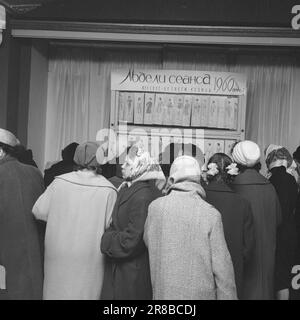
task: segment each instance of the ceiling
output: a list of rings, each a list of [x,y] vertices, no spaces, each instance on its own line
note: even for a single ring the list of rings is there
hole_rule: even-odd
[[[10,14],[11,13],[15,20],[62,21],[115,23],[150,24],[172,24],[185,25],[257,27],[264,27],[291,28],[291,20],[293,16],[291,10],[295,4],[299,4],[299,0],[225,0],[145,0],[79,0],[0,0],[0,4],[4,4]]]
[[[7,9],[9,11],[13,13],[20,14],[28,12],[32,10],[40,7],[45,4],[50,2],[54,0],[0,0],[0,4],[4,5]]]

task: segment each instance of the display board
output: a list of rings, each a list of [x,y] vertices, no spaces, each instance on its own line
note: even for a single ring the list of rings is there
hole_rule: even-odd
[[[236,140],[244,139],[246,103],[246,78],[243,74],[218,72],[174,70],[143,70],[133,69],[127,70],[123,69],[111,71],[111,126],[125,145],[138,139],[142,141],[153,156],[157,157],[170,142],[175,142],[193,143],[199,146],[207,159],[216,152],[223,152],[228,153]]]

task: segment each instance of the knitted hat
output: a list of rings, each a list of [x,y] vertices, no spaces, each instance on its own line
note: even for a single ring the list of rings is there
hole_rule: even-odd
[[[181,156],[176,158],[173,163],[170,170],[170,176],[174,181],[174,183],[187,180],[192,181],[199,183],[200,181],[201,170],[198,161],[194,158],[190,156],[184,155],[186,156]]]
[[[240,142],[236,144],[232,152],[232,156],[235,162],[241,165],[248,167],[252,167],[259,162],[260,158],[260,149],[258,145],[254,142],[252,141],[246,140]]]
[[[19,142],[17,138],[16,138],[14,134],[7,130],[0,128],[0,142],[4,144],[8,145],[12,147],[14,147],[19,144]]]
[[[96,142],[86,142],[84,143],[79,145],[76,149],[74,157],[74,162],[79,165],[83,167],[95,167],[99,164],[98,163],[96,159],[96,153],[99,146]]]

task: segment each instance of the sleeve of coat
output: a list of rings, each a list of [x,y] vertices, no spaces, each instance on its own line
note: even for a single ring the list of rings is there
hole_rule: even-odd
[[[117,197],[117,192],[113,190],[109,193],[108,197],[106,209],[105,222],[105,229],[106,229],[110,226],[112,219],[112,214],[113,210]]]
[[[243,236],[244,236],[243,241],[243,257],[245,262],[247,263],[250,259],[253,253],[253,252],[255,245],[254,225],[253,222],[253,215],[251,207],[252,206],[248,203],[247,202],[244,212],[244,217]]]
[[[137,255],[145,249],[145,245],[143,239],[144,228],[145,222],[147,215],[148,207],[151,201],[148,197],[141,197],[139,198],[135,198],[130,209],[129,216],[129,221],[128,225],[124,230],[120,231],[115,230],[112,225],[110,227],[104,234],[102,238],[101,245],[101,252],[112,258],[124,258],[133,257]]]
[[[217,211],[215,222],[211,232],[210,238],[212,259],[212,267],[215,279],[216,284],[217,296],[217,300],[236,300],[237,298],[234,271],[232,262],[231,257],[226,244],[224,234],[221,216]]]
[[[53,182],[38,199],[34,205],[32,211],[37,220],[47,221],[51,203],[54,187],[55,182]]]

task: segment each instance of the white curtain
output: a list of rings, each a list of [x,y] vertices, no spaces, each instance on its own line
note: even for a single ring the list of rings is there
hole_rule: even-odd
[[[46,163],[55,161],[60,158],[60,152],[66,145],[74,141],[80,143],[90,140],[95,140],[98,130],[105,128],[109,128],[109,121],[111,97],[110,86],[110,76],[111,70],[119,68],[136,67],[147,69],[161,69],[161,53],[155,50],[113,50],[61,47],[52,47],[50,56],[48,78],[48,91],[46,124],[45,155]]]
[[[45,152],[45,161],[53,161],[59,158],[60,150],[69,143],[74,141],[81,142],[95,139],[98,130],[109,127],[110,96],[110,71],[119,68],[137,67],[147,69],[177,69],[215,71],[228,71],[245,73],[248,80],[246,123],[246,138],[257,142],[263,150],[267,144],[272,143],[286,145],[292,151],[300,141],[300,128],[294,116],[300,116],[299,106],[300,96],[300,70],[295,58],[290,54],[264,53],[256,54],[222,51],[215,52],[197,48],[165,48],[161,50],[81,48],[61,47],[53,47],[49,65]]]

